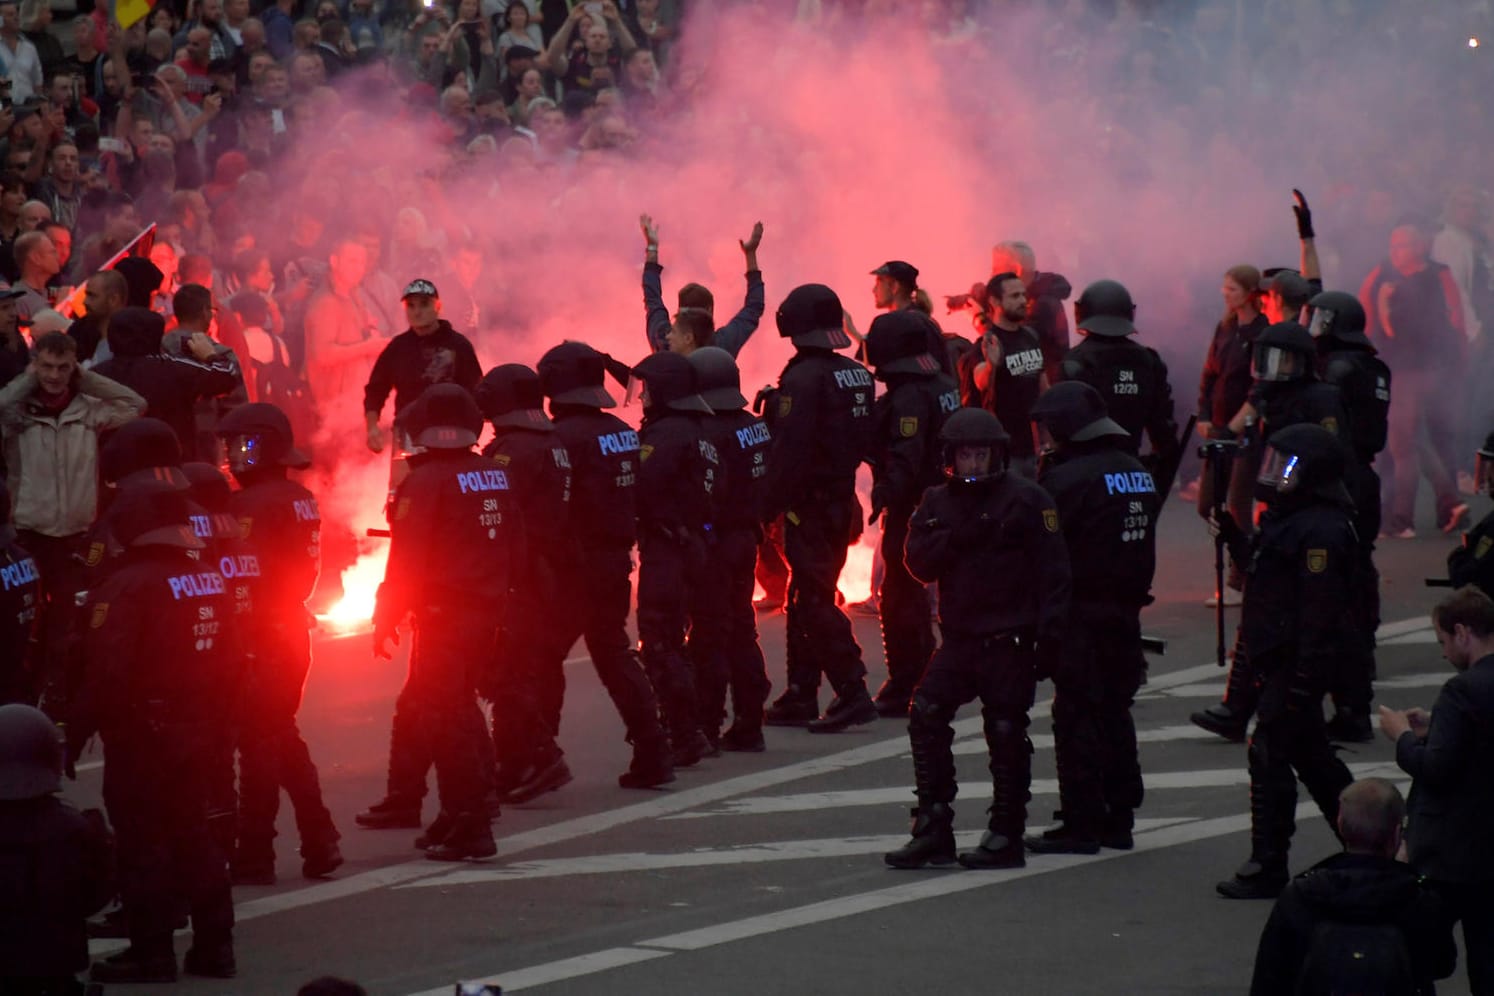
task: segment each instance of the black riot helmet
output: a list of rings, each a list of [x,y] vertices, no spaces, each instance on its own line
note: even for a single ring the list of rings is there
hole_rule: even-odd
[[[238,406],[220,420],[214,432],[226,442],[229,466],[235,475],[276,467],[303,469],[310,465],[310,459],[295,447],[293,429],[284,411],[270,403],[257,402]]]
[[[162,420],[146,417],[133,420],[115,431],[102,446],[99,455],[100,474],[105,483],[121,489],[145,483],[160,482],[184,491],[190,486],[181,469],[182,455],[180,443],[173,429]]]
[[[1315,496],[1348,504],[1350,500],[1342,481],[1346,466],[1344,447],[1337,437],[1321,426],[1311,423],[1300,423],[1280,429],[1269,437],[1256,483],[1256,497],[1264,502],[1273,503]]]
[[[494,426],[547,431],[553,431],[554,425],[543,410],[544,392],[539,374],[524,364],[511,363],[498,366],[487,372],[477,387],[475,399],[481,412]]]
[[[1314,339],[1326,338],[1363,346],[1372,346],[1365,335],[1366,315],[1362,305],[1354,295],[1340,291],[1324,291],[1309,300],[1311,311],[1309,334]]]
[[[1252,361],[1252,375],[1257,381],[1280,382],[1310,379],[1314,366],[1316,347],[1308,331],[1296,322],[1289,321],[1271,325],[1260,333],[1253,346]]]
[[[880,380],[894,374],[935,375],[941,370],[938,360],[928,351],[929,343],[940,334],[930,317],[917,310],[909,309],[884,313],[873,320],[866,337],[866,361]]]
[[[732,354],[721,347],[709,346],[695,349],[686,358],[695,369],[700,396],[714,412],[724,412],[746,408],[747,402],[740,388],[740,371]]]
[[[1103,398],[1091,385],[1081,381],[1064,381],[1055,385],[1039,396],[1030,410],[1029,417],[1039,428],[1044,437],[1045,449],[1071,442],[1085,442],[1105,436],[1129,437],[1127,430],[1108,417],[1108,410]]]
[[[1494,431],[1484,438],[1482,446],[1476,451],[1475,478],[1478,493],[1487,495],[1494,494]]]
[[[232,492],[231,485],[217,466],[204,462],[187,462],[181,469],[190,486],[189,497],[207,511],[214,513],[228,513]]]
[[[166,485],[144,484],[124,491],[111,509],[110,528],[116,540],[125,548],[166,547],[189,551],[203,549],[205,544],[195,533],[190,524],[192,512],[185,494]]]
[[[551,399],[552,404],[567,404],[604,409],[617,407],[617,402],[603,385],[606,369],[606,360],[602,354],[587,344],[574,341],[568,341],[549,349],[540,360],[537,367],[544,395]]]
[[[0,801],[18,801],[39,798],[61,791],[64,762],[64,741],[60,729],[40,710],[25,704],[0,705]]]
[[[483,427],[483,415],[472,395],[461,385],[447,383],[432,385],[423,392],[406,414],[404,425],[414,444],[426,450],[467,450],[477,443]]]
[[[1003,476],[1007,468],[1010,437],[998,417],[984,408],[961,408],[949,417],[940,431],[940,439],[943,445],[944,471],[952,483],[968,485],[998,479]],[[985,447],[990,449],[990,462],[986,473],[979,475],[961,475],[957,463],[958,451],[963,447]]]
[[[812,347],[838,349],[848,347],[852,343],[844,328],[844,310],[838,295],[830,288],[822,284],[805,284],[792,290],[777,309],[776,322],[780,336],[791,339],[796,347]]]
[[[1113,338],[1122,338],[1136,332],[1134,322],[1136,307],[1129,291],[1124,285],[1116,281],[1107,279],[1094,282],[1087,286],[1076,301],[1074,306],[1076,327],[1080,332]]]
[[[710,414],[712,410],[699,393],[698,375],[695,368],[685,356],[671,352],[658,352],[650,355],[632,369],[631,373],[645,384],[644,410],[669,410]]]

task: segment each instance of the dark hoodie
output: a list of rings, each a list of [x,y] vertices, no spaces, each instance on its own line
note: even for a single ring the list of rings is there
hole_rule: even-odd
[[[1063,275],[1036,270],[1028,288],[1029,308],[1028,322],[1038,333],[1044,358],[1045,368],[1050,384],[1061,379],[1058,369],[1064,356],[1070,348],[1069,323],[1064,303],[1072,294],[1072,286]]]
[[[134,390],[147,400],[147,415],[170,424],[181,445],[184,461],[199,460],[194,418],[194,404],[199,398],[220,396],[232,392],[240,382],[240,372],[232,352],[221,353],[205,364],[190,355],[164,355],[161,350],[165,322],[160,316],[143,308],[126,307],[111,316],[108,328],[108,339],[113,356],[96,367],[96,372]]]
[[[1318,864],[1293,880],[1278,899],[1260,939],[1250,993],[1254,996],[1275,996],[1296,991],[1298,977],[1311,946],[1315,928],[1324,923],[1396,926],[1402,933],[1417,986],[1407,994],[1433,993],[1433,980],[1449,976],[1456,967],[1456,947],[1442,905],[1408,865],[1378,856],[1340,853]]]

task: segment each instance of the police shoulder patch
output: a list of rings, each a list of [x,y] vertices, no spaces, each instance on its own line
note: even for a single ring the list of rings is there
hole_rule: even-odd
[[[1056,533],[1059,529],[1059,522],[1058,513],[1056,509],[1047,508],[1042,510],[1042,515],[1044,527],[1051,533]]]
[[[1324,549],[1309,549],[1306,554],[1306,568],[1310,573],[1321,574],[1327,569],[1328,561],[1328,551]]]
[[[786,395],[780,394],[778,400],[777,414],[780,419],[788,416],[792,407],[792,398]]]
[[[506,467],[510,465],[511,461],[511,457],[507,454],[500,453],[494,455],[492,458],[493,462],[502,467]]]
[[[100,603],[95,604],[90,620],[90,628],[95,629],[100,628],[105,623],[109,608],[108,603]]]
[[[646,461],[654,451],[655,447],[651,444],[645,444],[640,447],[640,461]]]
[[[1333,416],[1329,416],[1322,419],[1320,423],[1322,427],[1334,434],[1337,435],[1339,431],[1339,426],[1337,418]]]
[[[1494,546],[1494,537],[1488,536],[1484,536],[1479,539],[1474,554],[1476,559],[1483,559]]]
[[[101,542],[93,542],[89,547],[86,557],[86,565],[89,567],[96,567],[102,562],[105,551],[105,544]]]
[[[904,438],[911,438],[917,435],[919,424],[919,420],[917,416],[908,416],[900,419],[899,426],[900,435]]]
[[[241,538],[247,539],[250,538],[253,524],[253,517],[240,517],[238,521],[239,523]]]

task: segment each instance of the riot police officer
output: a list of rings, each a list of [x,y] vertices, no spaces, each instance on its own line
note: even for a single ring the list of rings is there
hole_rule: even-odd
[[[1494,598],[1494,541],[1494,511],[1463,536],[1461,545],[1447,556],[1448,574],[1453,589],[1472,583]],[[1490,432],[1476,452],[1475,477],[1478,493],[1484,495],[1494,494],[1494,432]]]
[[[1352,503],[1342,481],[1347,457],[1339,440],[1323,426],[1297,423],[1271,435],[1258,479],[1257,497],[1267,505],[1247,551],[1243,535],[1226,511],[1217,524],[1241,562],[1247,562],[1241,626],[1244,647],[1261,688],[1257,722],[1249,744],[1252,855],[1231,879],[1218,883],[1218,891],[1228,898],[1262,898],[1276,896],[1288,880],[1288,851],[1295,826],[1296,780],[1301,779],[1329,823],[1335,827],[1339,794],[1353,779],[1328,742],[1320,703],[1357,634],[1354,620],[1342,610],[1350,598],[1359,555],[1352,522]]]
[[[1300,424],[1317,424],[1336,438],[1347,456],[1347,420],[1338,389],[1316,379],[1316,348],[1308,331],[1294,321],[1285,321],[1268,327],[1257,337],[1252,354],[1253,384],[1248,402],[1229,424],[1230,433],[1245,433],[1251,419],[1256,419],[1256,436],[1268,444],[1277,431]],[[1243,740],[1250,717],[1254,712],[1259,690],[1242,633],[1237,635],[1223,702],[1190,715],[1194,724],[1231,740]],[[1365,696],[1361,706],[1367,716],[1369,699]],[[1247,440],[1247,445],[1258,445],[1257,440]]]
[[[919,311],[907,310],[887,313],[874,320],[866,337],[867,357],[875,375],[888,389],[876,402],[876,431],[870,455],[873,475],[870,522],[882,518],[881,554],[885,567],[879,604],[888,677],[874,698],[880,715],[906,717],[912,693],[933,652],[934,640],[927,591],[908,571],[903,558],[910,518],[925,489],[942,481],[943,473],[939,433],[946,419],[959,408],[959,389],[953,379],[941,372],[937,359],[928,352],[928,331],[931,321]]]
[[[241,717],[239,840],[233,860],[235,881],[249,884],[275,881],[274,837],[282,787],[291,800],[301,841],[302,875],[310,879],[328,875],[344,862],[337,843],[341,839],[322,797],[318,774],[296,720],[311,662],[310,615],[304,606],[318,580],[321,522],[317,501],[308,489],[287,478],[287,470],[309,467],[309,458],[296,448],[291,423],[283,411],[271,404],[260,402],[239,406],[219,421],[215,431],[226,444],[230,471],[241,488],[230,499],[229,510],[238,520],[242,538],[253,547],[259,580],[246,642],[254,659]]]
[[[1374,737],[1369,716],[1374,670],[1375,633],[1379,625],[1379,575],[1372,558],[1381,524],[1380,478],[1374,468],[1374,460],[1387,443],[1392,374],[1364,333],[1366,316],[1356,296],[1331,290],[1312,297],[1309,331],[1317,346],[1317,370],[1322,382],[1337,388],[1348,421],[1346,436],[1353,457],[1348,464],[1345,481],[1355,505],[1354,521],[1362,555],[1355,600],[1362,635],[1355,661],[1335,697],[1339,710],[1327,725],[1332,739],[1364,742]]]
[[[406,415],[413,442],[424,449],[394,497],[389,558],[374,613],[374,655],[388,660],[391,641],[398,643],[397,627],[409,616],[414,624],[408,682],[401,694],[419,702],[416,736],[425,739],[436,768],[441,812],[417,842],[432,860],[455,861],[490,857],[497,853],[485,796],[488,786],[488,737],[475,693],[507,603],[513,563],[522,563],[523,525],[504,470],[473,450],[484,422],[473,396],[457,384],[429,386]]]
[[[655,694],[625,631],[631,600],[631,549],[636,539],[635,493],[640,447],[638,432],[603,409],[616,407],[616,402],[603,386],[606,359],[585,343],[566,342],[549,350],[539,361],[538,371],[560,442],[570,455],[573,484],[571,519],[576,555],[562,570],[561,588],[568,593],[569,604],[557,624],[556,638],[568,649],[584,635],[591,660],[623,720],[633,751],[631,767],[619,777],[619,785],[630,788],[651,788],[674,780],[669,744],[661,726]]]
[[[836,352],[852,342],[843,329],[843,309],[836,293],[822,284],[805,284],[791,291],[775,314],[780,337],[791,339],[797,351],[779,377],[765,492],[764,521],[784,516],[784,551],[792,571],[788,610],[788,686],[765,715],[771,725],[807,725],[812,732],[834,732],[874,721],[878,715],[864,684],[865,668],[848,619],[835,603],[837,581],[849,547],[862,533],[862,512],[855,493],[855,473],[865,454],[873,422],[874,385],[869,370]],[[828,677],[836,696],[818,720],[818,688],[821,671]]]
[[[115,833],[120,892],[127,914],[130,948],[93,966],[94,981],[121,983],[174,981],[178,972],[171,937],[179,907],[190,906],[194,939],[183,966],[189,974],[226,978],[236,973],[232,941],[233,910],[226,862],[207,830],[204,758],[223,725],[231,675],[240,654],[231,596],[216,566],[193,558],[205,545],[192,532],[185,496],[169,488],[144,486],[123,492],[111,513],[113,535],[125,549],[116,567],[90,592],[85,606],[84,679],[67,731],[71,759],[94,733],[100,733],[105,747],[104,798]]]
[[[40,574],[35,560],[18,543],[10,512],[10,496],[4,480],[0,477],[0,652],[4,653],[5,663],[0,670],[0,703],[30,702],[32,685],[29,667],[40,599]]]
[[[644,417],[641,425],[637,502],[639,547],[638,633],[642,662],[661,704],[673,750],[675,768],[692,766],[713,749],[701,730],[694,675],[684,653],[689,614],[689,595],[705,566],[705,533],[709,526],[710,505],[719,458],[699,418],[711,411],[699,394],[697,373],[684,355],[655,352],[632,370],[644,384]]]
[[[756,551],[762,535],[762,490],[766,477],[771,435],[764,421],[747,410],[747,402],[740,389],[740,372],[730,353],[718,347],[703,347],[688,356],[697,373],[700,395],[714,413],[702,422],[719,458],[717,482],[712,492],[712,531],[707,548],[706,583],[696,585],[698,600],[692,623],[692,643],[700,627],[719,627],[714,639],[707,640],[707,652],[717,654],[718,662],[698,668],[700,715],[708,740],[723,721],[727,688],[731,694],[734,723],[719,736],[719,747],[725,751],[764,751],[763,711],[771,687],[759,641],[753,602]]]
[[[1051,675],[1055,690],[1052,713],[1063,824],[1026,839],[1028,849],[1037,853],[1096,853],[1102,845],[1129,850],[1134,812],[1142,803],[1143,787],[1131,707],[1145,668],[1140,639],[1140,610],[1152,601],[1150,589],[1155,569],[1156,520],[1162,500],[1153,477],[1129,451],[1128,432],[1108,416],[1105,402],[1090,385],[1072,380],[1053,386],[1035,405],[1031,416],[1051,444],[1045,451],[1039,482],[1056,504],[1067,548],[1071,552],[1072,598],[1062,654]]]
[[[0,706],[0,841],[9,869],[0,888],[4,927],[0,931],[0,992],[46,996],[71,996],[84,991],[75,974],[89,964],[85,918],[100,909],[110,897],[109,853],[102,815],[96,809],[81,813],[59,797],[64,765],[63,735],[47,716],[29,705],[17,703]]]
[[[478,386],[474,400],[494,428],[494,437],[481,453],[506,472],[529,538],[524,546],[525,562],[514,575],[513,606],[501,631],[484,691],[493,708],[492,734],[497,764],[496,788],[500,802],[521,803],[568,783],[573,778],[557,741],[564,690],[563,662],[569,647],[556,640],[557,614],[564,594],[559,586],[559,571],[574,559],[570,514],[572,482],[569,456],[543,406],[543,392],[537,372],[522,364],[504,364],[489,370]]]
[[[1105,401],[1110,417],[1125,428],[1131,437],[1130,451],[1139,452],[1143,431],[1148,437],[1151,455],[1146,462],[1153,472],[1165,478],[1180,458],[1180,448],[1167,369],[1158,352],[1131,339],[1137,331],[1134,321],[1137,309],[1127,288],[1114,280],[1099,280],[1088,285],[1074,304],[1076,329],[1084,339],[1068,351],[1059,367],[1064,380],[1080,380],[1095,388]]]
[[[979,696],[994,788],[987,829],[978,847],[957,857],[969,868],[1007,868],[1025,865],[1023,838],[1031,777],[1031,745],[1026,733],[1039,670],[1047,674],[1054,663],[1069,607],[1070,579],[1068,558],[1054,501],[1035,483],[1007,471],[1008,434],[996,416],[982,409],[965,408],[951,416],[941,432],[948,483],[928,489],[912,517],[905,557],[912,576],[940,586],[940,622],[943,638],[914,694],[908,723],[917,797],[911,841],[883,858],[892,867],[909,869],[955,861],[952,802],[956,793],[951,722],[959,706]]]

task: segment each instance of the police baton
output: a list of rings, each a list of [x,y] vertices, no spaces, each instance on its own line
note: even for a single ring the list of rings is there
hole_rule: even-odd
[[[1159,501],[1158,516],[1170,493],[1180,468],[1181,463],[1193,436],[1197,421],[1197,414],[1192,414],[1180,434],[1177,447],[1174,455],[1167,465],[1158,467],[1155,482]]]

